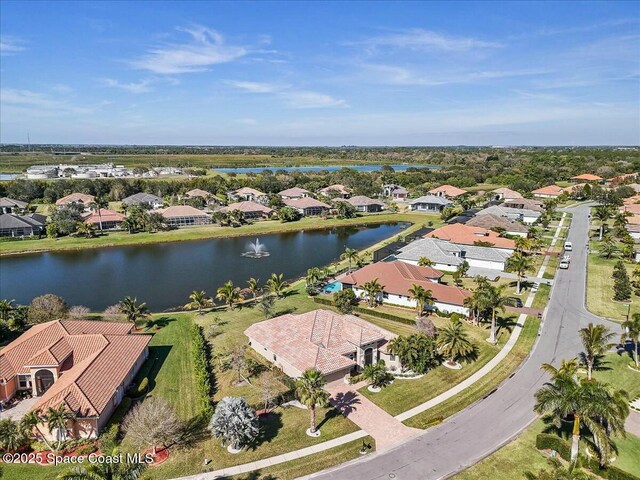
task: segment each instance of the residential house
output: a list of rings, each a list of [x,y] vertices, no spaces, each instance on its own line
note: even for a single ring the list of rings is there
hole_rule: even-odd
[[[544,212],[543,201],[536,199],[519,198],[521,199],[515,199],[504,202],[501,206],[506,207],[520,209],[526,209],[539,212]]]
[[[46,216],[34,213],[26,215],[20,215],[9,213],[0,214],[0,237],[28,237],[45,234],[46,229]]]
[[[30,410],[43,412],[64,405],[77,416],[74,420],[70,420],[62,438],[96,438],[122,400],[127,388],[148,356],[148,345],[151,335],[130,335],[133,324],[117,322],[57,320],[35,325],[0,351],[0,401],[8,401],[19,391],[27,391],[37,398]],[[56,436],[44,424],[40,429],[49,439]]]
[[[393,184],[387,184],[383,186],[383,196],[390,197],[394,200],[399,201],[405,201],[408,197],[409,191],[404,187],[399,185]]]
[[[137,193],[123,199],[122,202],[126,207],[133,206],[138,206],[147,209],[158,209],[163,207],[164,203],[163,199],[155,195],[147,193],[141,192],[142,193]]]
[[[633,189],[635,192],[640,193],[640,184],[638,183],[631,183],[633,184],[628,184],[627,186]]]
[[[436,238],[460,245],[476,245],[479,243],[488,244],[490,245],[482,245],[506,250],[512,253],[515,248],[515,244],[514,240],[508,238],[502,237],[494,231],[487,229],[458,223],[456,224],[451,224],[440,227],[426,234],[425,238]]]
[[[19,200],[15,200],[7,197],[2,197],[0,200],[0,214],[18,213],[22,213],[28,206],[28,202],[24,202]]]
[[[485,229],[497,231],[502,231],[506,234],[515,236],[526,237],[528,236],[528,227],[519,222],[510,219],[506,217],[490,214],[481,214],[483,215],[478,215],[466,222],[467,226],[484,228]]]
[[[623,204],[625,205],[629,205],[636,204],[640,203],[640,194],[638,194],[631,197],[626,198],[623,200]]]
[[[448,241],[434,238],[423,238],[414,241],[403,247],[395,254],[392,258],[416,265],[423,256],[431,261],[435,269],[443,271],[455,271],[465,260],[472,267],[502,271],[506,268],[506,263],[511,254],[508,250],[496,248],[467,245],[457,245]]]
[[[421,286],[426,290],[430,290],[434,299],[433,309],[446,313],[456,313],[468,316],[470,311],[464,304],[464,300],[472,294],[468,291],[455,286],[443,285],[439,281],[443,273],[431,267],[422,267],[396,260],[394,261],[372,263],[351,273],[346,273],[340,276],[336,280],[341,283],[341,289],[352,289],[358,298],[366,298],[364,284],[377,279],[383,290],[377,297],[377,302],[406,307],[416,308],[416,302],[408,291],[415,285]]]
[[[522,209],[499,206],[491,206],[479,211],[476,215],[496,215],[523,222],[526,224],[532,224],[541,216],[541,212],[539,212],[527,209]]]
[[[585,173],[586,174],[582,174],[572,177],[571,180],[572,182],[577,183],[601,183],[605,180],[601,177],[596,175]]]
[[[330,206],[322,202],[311,197],[301,197],[303,198],[291,199],[283,199],[283,203],[287,206],[295,209],[304,216],[312,216],[319,215],[329,210]]]
[[[505,187],[499,188],[490,192],[491,194],[491,199],[495,201],[502,201],[507,202],[512,200],[521,199],[524,197],[518,192]]]
[[[268,201],[268,195],[250,187],[243,187],[241,188],[228,193],[228,197],[230,201],[238,202],[243,201],[251,201],[265,205]]]
[[[345,199],[351,197],[351,190],[345,186],[341,184],[334,184],[321,189],[318,193],[326,197],[333,198],[343,198]]]
[[[278,195],[283,199],[298,199],[311,196],[311,192],[305,189],[298,187],[293,187],[279,192]]]
[[[378,200],[372,199],[366,196],[361,195],[359,196],[355,196],[345,200],[343,200],[355,207],[356,210],[360,212],[370,213],[379,212],[385,209],[385,205],[383,202]]]
[[[178,227],[200,225],[210,224],[212,222],[211,217],[208,213],[188,205],[176,205],[163,209],[159,209],[158,212],[163,216],[165,224],[170,227]]]
[[[432,195],[439,196],[451,199],[464,195],[468,193],[467,191],[454,186],[448,185],[442,185],[432,189],[427,192]]]
[[[188,199],[199,198],[203,198],[207,202],[214,198],[219,203],[219,199],[209,192],[198,188],[187,191],[183,196]]]
[[[252,201],[243,201],[241,202],[237,202],[221,208],[220,211],[228,213],[235,210],[242,212],[245,218],[249,219],[262,218],[269,218],[274,212],[274,210],[262,204]]]
[[[411,211],[435,213],[441,212],[446,207],[453,204],[453,202],[443,196],[427,195],[411,200],[409,203]]]
[[[621,185],[628,181],[634,180],[634,179],[638,178],[640,174],[637,172],[632,173],[623,174],[608,179],[604,182],[612,187],[616,187]]]
[[[358,371],[365,366],[382,361],[390,368],[400,368],[399,359],[388,352],[388,342],[397,335],[353,315],[342,315],[332,311],[322,309],[299,314],[287,314],[253,324],[244,331],[249,340],[249,344],[255,351],[292,378],[300,378],[305,370],[315,368],[323,374],[327,382],[342,381],[344,377]]]
[[[550,185],[540,188],[536,189],[531,192],[534,197],[541,198],[557,198],[564,193],[564,189],[556,185]]]
[[[90,205],[95,201],[95,197],[92,195],[81,193],[73,193],[61,198],[56,201],[56,207],[60,208],[62,207],[66,207],[70,205],[76,205],[81,207],[87,211],[90,209]]]
[[[97,212],[93,210],[82,215],[84,223],[92,225],[98,229],[106,230],[117,229],[125,218],[125,215],[115,211],[100,208]]]

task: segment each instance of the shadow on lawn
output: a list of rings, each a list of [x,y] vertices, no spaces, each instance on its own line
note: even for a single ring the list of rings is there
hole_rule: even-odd
[[[278,433],[283,426],[282,417],[282,413],[273,411],[260,417],[260,432],[258,436],[249,447],[254,450],[265,443],[270,443],[278,434]]]
[[[239,476],[234,476],[233,478],[237,480],[278,480],[279,477],[274,476],[270,474],[262,475],[260,470],[256,470],[245,475]],[[219,480],[231,480],[232,477],[225,476],[226,477],[219,477]]]
[[[171,323],[176,321],[176,318],[164,316],[156,319],[149,319],[144,326],[148,329],[159,329],[165,327]]]
[[[164,345],[160,346],[149,346],[149,357],[138,373],[135,384],[138,384],[146,376],[148,380],[148,392],[151,392],[154,388],[156,383],[155,380],[162,366],[166,360],[172,348],[170,345]]]

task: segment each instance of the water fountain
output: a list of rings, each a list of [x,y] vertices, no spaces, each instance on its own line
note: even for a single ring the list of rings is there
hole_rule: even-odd
[[[241,255],[246,257],[253,258],[259,258],[266,257],[270,255],[265,246],[259,242],[259,238],[254,242],[249,242],[247,245],[248,251],[242,253]]]

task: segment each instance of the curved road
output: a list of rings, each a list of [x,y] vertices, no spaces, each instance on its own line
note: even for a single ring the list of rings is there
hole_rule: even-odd
[[[529,357],[512,378],[508,380],[492,395],[451,417],[439,426],[430,429],[420,436],[392,449],[344,464],[335,468],[310,476],[315,480],[343,479],[358,480],[390,479],[403,480],[425,480],[446,478],[476,463],[515,437],[537,417],[533,411],[535,393],[548,378],[540,368],[541,363],[558,363],[577,354],[582,347],[576,332],[590,322],[606,324],[616,334],[621,332],[620,326],[589,313],[585,308],[586,250],[589,205],[582,205],[566,210],[574,215],[567,238],[575,245],[569,270],[558,270],[540,337]]]

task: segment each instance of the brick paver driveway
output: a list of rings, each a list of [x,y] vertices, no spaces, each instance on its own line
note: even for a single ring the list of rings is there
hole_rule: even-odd
[[[386,449],[424,432],[421,430],[408,427],[366,398],[358,393],[358,389],[366,385],[365,383],[350,385],[346,384],[341,380],[327,385],[327,389],[331,395],[330,403],[348,418],[375,439],[377,452]]]
[[[0,420],[3,420],[9,418],[13,419],[15,421],[19,421],[29,410],[36,402],[39,398],[33,397],[21,401],[13,407],[7,410],[3,409],[0,413]]]

